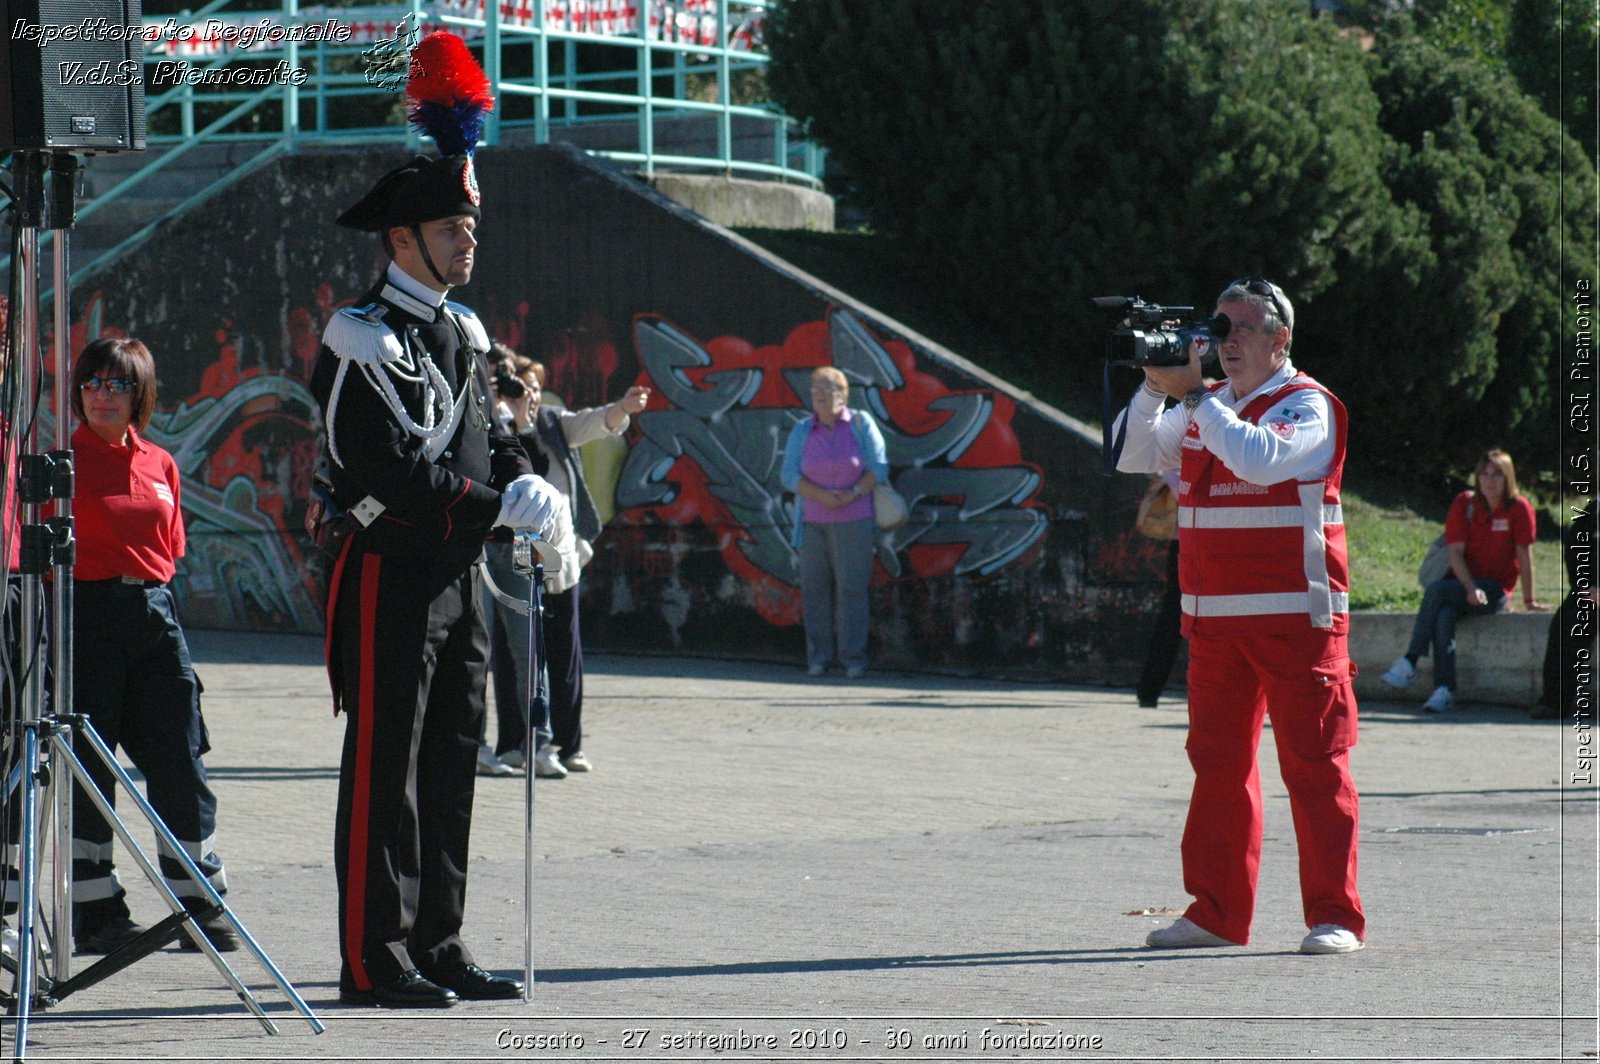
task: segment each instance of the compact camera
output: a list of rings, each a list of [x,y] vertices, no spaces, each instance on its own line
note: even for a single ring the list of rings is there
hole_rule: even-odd
[[[1192,341],[1200,343],[1202,360],[1216,358],[1218,344],[1230,334],[1231,322],[1225,315],[1200,316],[1191,306],[1167,306],[1145,303],[1139,296],[1091,297],[1091,304],[1098,310],[1120,315],[1121,319],[1108,336],[1106,360],[1110,364],[1141,368],[1182,366],[1188,363],[1187,348]]]
[[[510,374],[502,371],[496,373],[494,377],[494,388],[497,394],[503,398],[517,399],[522,397],[527,393],[527,389],[523,382]]]

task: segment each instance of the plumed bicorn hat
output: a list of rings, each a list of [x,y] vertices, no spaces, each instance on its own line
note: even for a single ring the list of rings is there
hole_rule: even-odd
[[[479,220],[481,198],[472,159],[483,130],[485,115],[495,107],[488,79],[460,37],[440,30],[425,37],[412,52],[407,88],[409,121],[433,140],[442,154],[438,159],[420,155],[384,175],[363,198],[336,218],[338,226],[379,233],[396,226],[409,226],[464,214]]]

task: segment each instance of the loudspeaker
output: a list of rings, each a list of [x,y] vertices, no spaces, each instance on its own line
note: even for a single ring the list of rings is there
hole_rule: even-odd
[[[105,152],[145,149],[146,142],[142,21],[140,0],[0,0],[0,93],[0,149]]]

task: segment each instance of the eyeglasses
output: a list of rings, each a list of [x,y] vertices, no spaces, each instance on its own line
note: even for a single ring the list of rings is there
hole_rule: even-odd
[[[1271,304],[1280,326],[1289,327],[1289,318],[1277,297],[1275,286],[1263,277],[1257,277],[1235,280],[1229,284],[1227,288],[1240,288],[1252,294],[1267,298]]]
[[[100,390],[103,386],[114,394],[125,394],[135,391],[138,382],[120,377],[114,377],[102,378],[97,375],[86,378],[80,385],[80,390],[86,392],[94,392]]]

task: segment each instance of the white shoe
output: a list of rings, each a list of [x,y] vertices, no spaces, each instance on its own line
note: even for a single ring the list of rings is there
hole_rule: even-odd
[[[20,952],[20,938],[18,932],[6,923],[0,929],[0,952],[5,956],[15,960]],[[36,936],[36,951],[41,958],[47,960],[51,959],[51,951],[46,936]]]
[[[1440,714],[1448,712],[1454,707],[1454,699],[1452,691],[1448,687],[1438,686],[1424,703],[1423,708],[1425,712]]]
[[[533,761],[535,776],[539,778],[565,778],[569,771],[563,766],[554,747],[549,744],[537,750]]]
[[[1417,674],[1417,667],[1403,656],[1394,660],[1390,667],[1381,677],[1382,681],[1390,687],[1397,689],[1403,689],[1409,686]]]
[[[1358,951],[1364,947],[1364,943],[1352,932],[1337,924],[1320,924],[1313,927],[1300,945],[1300,952],[1306,954],[1334,954]]]
[[[821,677],[825,675],[827,671],[827,666],[820,664],[812,664],[808,666],[807,673],[808,677]]]
[[[476,773],[481,776],[507,776],[512,775],[514,770],[497,757],[487,744],[480,744],[478,749]]]
[[[860,665],[854,665],[848,667],[846,671],[846,679],[855,680],[863,678],[867,672],[867,667]]]
[[[586,773],[592,771],[593,766],[583,752],[579,751],[569,755],[562,755],[561,763],[568,772]]]
[[[1171,926],[1153,931],[1146,937],[1146,945],[1155,948],[1191,948],[1221,946],[1233,946],[1237,944],[1205,930],[1184,917],[1180,917]]]
[[[498,756],[502,763],[514,769],[522,769],[526,767],[526,758],[524,752],[520,749],[511,749]]]

